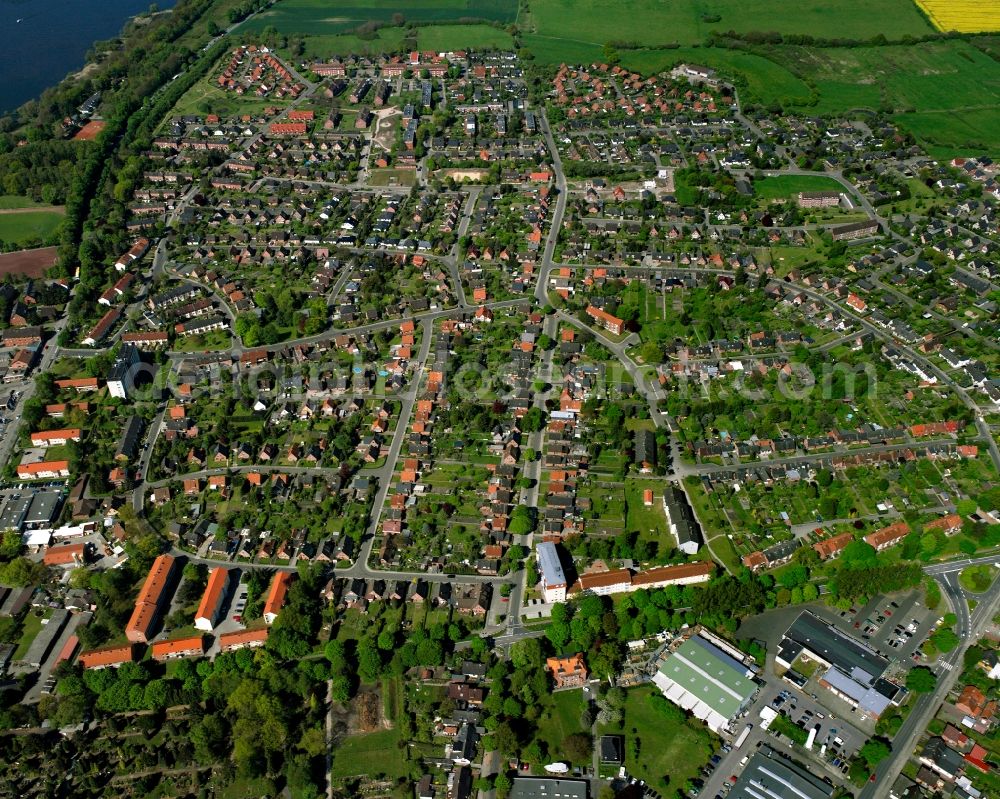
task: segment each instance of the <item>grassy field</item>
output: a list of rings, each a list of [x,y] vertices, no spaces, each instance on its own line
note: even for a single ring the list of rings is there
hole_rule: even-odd
[[[939,30],[969,33],[1000,30],[1000,0],[914,0]]]
[[[407,765],[397,745],[400,739],[398,731],[394,729],[362,734],[352,735],[344,740],[334,751],[330,777],[335,780],[364,775],[372,776],[383,775],[392,779],[400,777],[408,773]]]
[[[896,38],[907,34],[920,35],[931,32],[932,28],[910,0],[807,0],[801,3],[783,5],[776,15],[774,5],[763,0],[676,0],[672,2],[657,0],[620,0],[611,7],[605,0],[532,0],[529,7],[535,34],[601,45],[610,40],[653,46],[674,43],[685,45],[702,43],[711,32],[776,31],[787,34],[806,34],[867,40],[881,33]]]
[[[835,179],[822,175],[783,175],[779,176],[768,177],[754,183],[754,191],[757,197],[768,200],[793,198],[801,192],[841,191],[843,187]]]
[[[601,730],[606,733],[620,733],[625,735],[626,768],[629,774],[645,781],[658,790],[663,787],[661,779],[669,775],[671,789],[680,789],[688,779],[698,776],[700,768],[707,762],[713,750],[712,737],[707,728],[696,721],[674,724],[650,705],[649,698],[659,691],[651,685],[628,689],[622,728]],[[637,738],[639,742],[638,757],[631,741]]]
[[[303,40],[304,52],[293,57],[287,52],[282,53],[294,61],[326,60],[332,57],[352,54],[365,55],[374,55],[397,52],[411,45],[406,45],[408,31],[402,27],[383,27],[370,36],[362,37],[352,33],[307,35]],[[513,39],[507,32],[486,24],[453,25],[428,25],[415,28],[418,49],[440,52],[466,48],[497,49],[513,49]]]
[[[588,732],[581,727],[580,718],[584,707],[581,690],[572,690],[552,694],[538,723],[538,737],[546,742],[552,760],[559,758],[561,750],[561,742],[574,733]]]
[[[180,98],[171,111],[164,119],[165,123],[175,116],[189,115],[202,116],[211,113],[224,117],[228,117],[245,114],[260,115],[266,107],[288,105],[287,101],[259,98],[252,94],[242,96],[224,90],[216,84],[216,73],[214,69],[209,75],[196,83]]]
[[[0,195],[0,210],[38,208],[46,208],[44,204],[36,202],[30,198],[17,195]]]
[[[63,213],[51,211],[39,211],[28,210],[18,213],[0,214],[0,241],[17,245],[24,244],[37,239],[47,241],[55,232],[63,220]]]
[[[991,109],[965,110],[959,114],[947,111],[916,112],[900,114],[894,117],[897,123],[921,141],[932,156],[942,158],[979,153],[1000,154],[1000,107]]]
[[[425,26],[417,28],[418,49],[440,52],[469,48],[478,49],[513,49],[513,38],[505,31],[486,24],[475,24],[471,25],[445,25]]]
[[[260,31],[272,25],[281,33],[318,34],[336,34],[351,31],[366,22],[372,21],[390,24],[400,14],[404,20],[418,22],[453,21],[465,19],[475,19],[502,22],[513,22],[517,15],[517,0],[387,0],[354,0],[348,5],[333,5],[327,0],[285,0],[266,12],[257,15],[242,26],[240,31]]]
[[[674,540],[669,536],[662,500],[664,487],[664,481],[631,479],[625,483],[626,517],[626,530],[638,530],[643,537],[669,544]],[[653,505],[647,507],[643,501],[643,492],[647,489],[653,490]]]

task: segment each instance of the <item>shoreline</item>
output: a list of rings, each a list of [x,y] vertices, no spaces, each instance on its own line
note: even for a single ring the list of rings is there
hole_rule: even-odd
[[[39,101],[42,95],[48,90],[57,88],[62,85],[87,79],[100,69],[103,62],[99,61],[87,60],[87,54],[92,47],[99,42],[108,40],[98,38],[87,43],[87,50],[83,55],[83,65],[78,69],[69,71],[61,78],[41,88],[37,93],[13,106],[4,108],[0,107],[0,116],[16,115],[26,104]],[[119,29],[111,38],[118,39],[123,39],[131,26],[143,27],[158,16],[173,14],[174,7],[159,10],[151,14],[148,10],[139,12],[126,17]],[[101,57],[112,51],[102,51]],[[175,5],[180,0],[171,0]]]

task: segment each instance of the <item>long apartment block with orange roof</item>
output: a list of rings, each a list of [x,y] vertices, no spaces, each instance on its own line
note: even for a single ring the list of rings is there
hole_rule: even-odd
[[[79,664],[85,669],[97,669],[118,666],[127,662],[135,662],[138,658],[135,644],[130,644],[123,646],[114,646],[81,653],[78,660]]]
[[[218,622],[225,599],[229,583],[230,571],[223,567],[216,567],[211,572],[194,621],[195,627],[206,632],[211,632]]]
[[[292,572],[278,571],[272,580],[265,603],[263,611],[263,618],[267,624],[273,624],[285,602],[292,577]]]
[[[131,642],[147,643],[163,608],[169,598],[169,589],[176,564],[176,559],[166,553],[157,557],[139,593],[133,613],[125,629],[126,635]]]
[[[207,648],[205,636],[195,636],[155,642],[150,647],[150,653],[153,658],[161,661],[178,658],[203,656]]]

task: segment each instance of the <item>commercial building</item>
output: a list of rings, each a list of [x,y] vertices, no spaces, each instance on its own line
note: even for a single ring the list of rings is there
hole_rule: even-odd
[[[762,745],[751,757],[729,794],[728,799],[830,799],[834,791],[834,786],[825,782],[798,763],[780,754],[766,745]]]
[[[146,643],[151,636],[152,631],[169,596],[168,588],[172,579],[176,561],[172,556],[164,554],[157,557],[139,593],[133,613],[125,629],[128,640],[134,643]]]
[[[57,491],[36,491],[30,498],[30,505],[25,512],[22,519],[23,526],[31,529],[50,526],[58,516],[63,502],[63,495]]]
[[[508,795],[509,799],[588,799],[588,781],[551,777],[514,777],[511,782],[511,788]]]
[[[788,628],[779,645],[774,659],[780,665],[790,669],[796,659],[803,655],[825,666],[827,670],[819,675],[820,684],[864,713],[877,719],[890,704],[898,704],[905,693],[903,689],[883,678],[889,664],[887,660],[855,639],[809,612],[804,610]]]
[[[32,501],[31,495],[8,500],[0,517],[0,531],[15,530],[21,530]]]
[[[738,658],[739,652],[706,631],[701,631],[687,639],[663,661],[653,681],[670,701],[690,712],[717,733],[727,727],[731,720],[747,709],[758,690],[758,685],[753,678],[753,669]]]
[[[46,552],[43,558],[44,565],[49,566],[57,566],[76,567],[85,565],[86,561],[86,545],[82,543],[50,547]]]
[[[217,567],[211,571],[206,588],[201,600],[194,622],[196,628],[210,633],[219,621],[219,616],[225,600],[230,574],[229,570],[223,567]]]
[[[537,558],[545,602],[564,602],[566,598],[567,583],[556,545],[551,542],[542,542],[536,547]]]

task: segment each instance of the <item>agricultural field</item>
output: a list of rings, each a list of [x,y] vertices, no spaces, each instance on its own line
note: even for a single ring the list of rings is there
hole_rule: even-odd
[[[261,31],[272,26],[281,34],[337,34],[352,31],[367,22],[393,24],[401,19],[416,22],[455,21],[466,19],[476,19],[506,23],[515,21],[517,13],[517,0],[394,0],[385,3],[378,0],[355,0],[349,5],[332,5],[326,0],[285,0],[269,10],[253,17],[240,28],[241,32]]]
[[[1000,69],[991,58],[964,41],[926,43],[916,47],[899,46],[864,48],[810,48],[792,47],[776,48],[775,55],[794,72],[817,88],[821,97],[815,111],[821,113],[838,113],[858,107],[878,108],[882,106],[898,111],[960,110],[1000,105]]]
[[[46,270],[55,264],[59,248],[52,246],[0,254],[0,278],[9,275],[16,275],[37,278],[45,274]]]
[[[809,110],[819,114],[838,114],[857,109],[894,110],[896,121],[924,142],[953,151],[969,147],[990,152],[1000,151],[1000,139],[995,122],[1000,116],[1000,64],[966,41],[930,42],[913,47],[828,48],[776,47],[767,53],[818,92],[818,103]]]
[[[931,32],[931,27],[910,0],[878,0],[868,3],[857,0],[814,0],[783,6],[780,15],[776,15],[774,5],[760,0],[716,0],[710,3],[703,0],[682,0],[666,3],[655,0],[622,0],[612,7],[602,0],[533,0],[530,4],[530,25],[521,25],[539,36],[601,45],[610,40],[653,46],[675,43],[683,45],[701,44],[710,33],[734,30],[739,32],[774,31],[789,34],[807,34],[820,37],[834,35],[845,38],[867,40],[881,33],[896,38],[907,34],[917,36]]]
[[[47,243],[57,230],[63,219],[64,214],[60,211],[47,210],[41,211],[27,209],[22,211],[0,214],[0,243],[11,245],[21,245],[38,242]]]
[[[1000,30],[1000,0],[916,0],[917,4],[925,13],[934,25],[941,31],[955,31],[963,33],[971,33]]]

